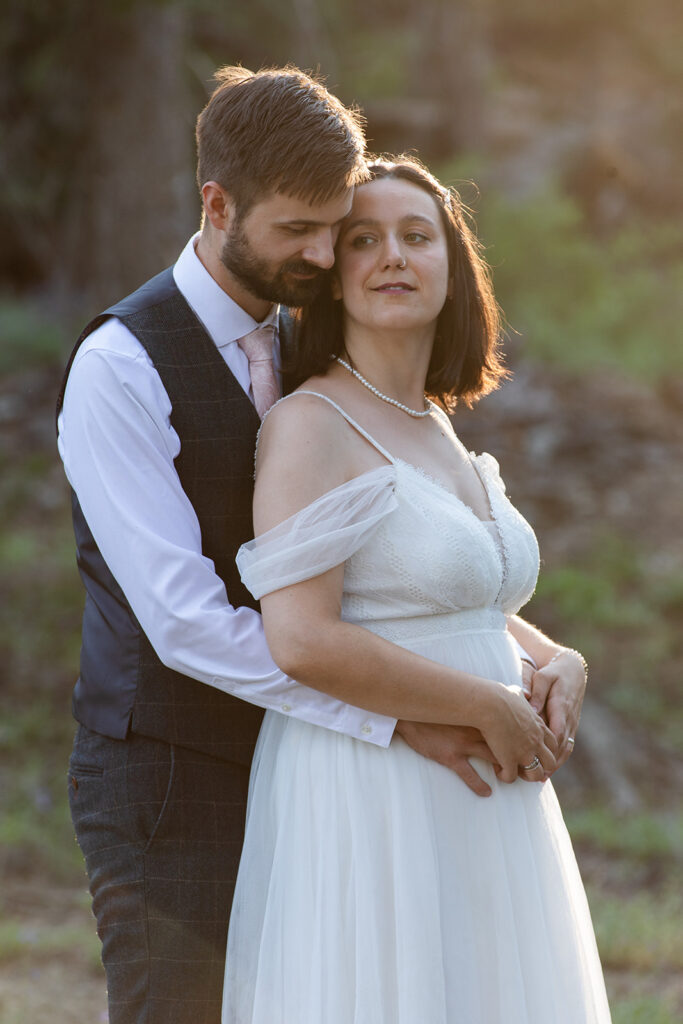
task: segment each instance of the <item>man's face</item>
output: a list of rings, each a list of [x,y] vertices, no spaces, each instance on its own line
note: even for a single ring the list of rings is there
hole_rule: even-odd
[[[307,305],[317,295],[326,273],[334,264],[334,247],[342,220],[350,211],[354,190],[349,189],[323,204],[312,204],[304,200],[276,193],[254,204],[244,216],[236,218],[227,234],[220,256],[222,264],[239,284],[258,299],[290,306]]]

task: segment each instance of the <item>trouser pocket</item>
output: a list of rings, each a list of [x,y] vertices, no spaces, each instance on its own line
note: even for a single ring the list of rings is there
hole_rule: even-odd
[[[94,766],[81,764],[71,761],[69,769],[69,784],[72,790],[77,793],[79,790],[81,782],[86,782],[92,780],[102,779],[104,772],[103,768],[98,768]]]
[[[134,736],[129,742],[128,761],[126,771],[126,796],[131,832],[131,840],[135,842],[144,854],[148,853],[155,839],[164,833],[167,814],[172,807],[176,777],[176,752],[172,745],[160,741]]]
[[[163,825],[175,783],[175,752],[171,744],[132,733],[125,741],[104,737],[80,725],[69,764],[69,799],[73,821],[78,841],[87,860],[89,853],[107,843],[128,845],[139,852],[146,853]]]
[[[75,739],[68,770],[68,794],[72,819],[78,842],[87,862],[90,854],[117,840],[111,833],[113,826],[118,830],[126,824],[122,804],[122,784],[124,777],[120,769],[120,763],[125,757],[125,742],[105,737],[79,726]]]

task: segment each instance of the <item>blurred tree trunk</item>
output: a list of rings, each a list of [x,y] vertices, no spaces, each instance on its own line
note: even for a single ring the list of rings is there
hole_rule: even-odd
[[[335,82],[337,73],[337,62],[330,35],[319,0],[293,0],[292,6],[297,30],[292,33],[292,39],[296,48],[295,63],[305,68],[310,68],[310,54],[316,54],[315,66],[311,69],[315,71],[317,66],[324,70],[326,81]]]
[[[492,61],[486,12],[480,0],[438,0],[423,9],[421,54],[418,62],[416,88],[420,95],[429,95],[438,106],[439,131],[430,148],[432,158],[447,157],[462,151],[476,151],[486,138],[486,85]]]
[[[136,6],[122,12],[104,5],[88,6],[83,18],[80,50],[83,105],[82,146],[74,154],[62,234],[63,247],[55,269],[61,294],[79,293],[87,315],[116,300],[174,261],[180,247],[198,223],[199,207],[195,185],[189,88],[184,67],[186,35],[185,16],[179,4]]]

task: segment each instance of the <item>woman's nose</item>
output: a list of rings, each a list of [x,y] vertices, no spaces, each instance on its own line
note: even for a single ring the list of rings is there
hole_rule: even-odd
[[[397,237],[391,236],[386,238],[382,254],[385,268],[395,267],[402,269],[406,264],[401,243]]]

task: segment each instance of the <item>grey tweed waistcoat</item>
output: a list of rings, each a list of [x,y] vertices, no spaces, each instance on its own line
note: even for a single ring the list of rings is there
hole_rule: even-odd
[[[58,402],[59,413],[71,364],[81,342],[107,318],[117,316],[144,346],[161,378],[172,405],[171,422],[182,444],[175,465],[182,486],[194,508],[200,524],[203,554],[212,560],[233,605],[258,606],[241,582],[234,561],[239,546],[253,536],[252,514],[254,446],[260,418],[174,282],[169,269],[89,323],[75,347],[66,370]],[[207,753],[218,758],[249,764],[263,713],[254,706],[163,666],[97,547],[74,493],[72,503],[79,570],[86,590],[80,672],[72,700],[75,718],[98,733],[124,739],[129,730]]]

